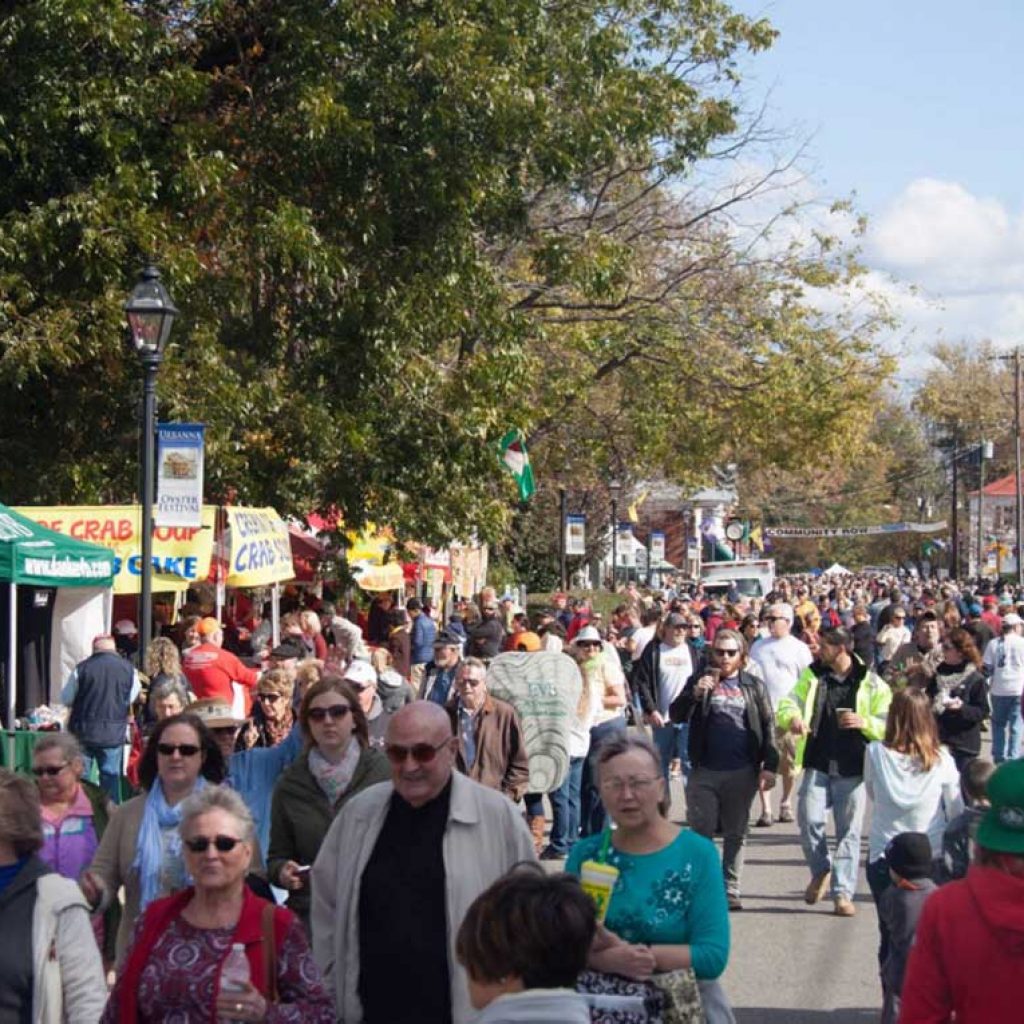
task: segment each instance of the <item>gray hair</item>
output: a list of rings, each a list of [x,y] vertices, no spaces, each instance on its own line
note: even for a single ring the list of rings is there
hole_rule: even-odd
[[[33,754],[40,754],[52,749],[59,749],[67,762],[71,762],[82,757],[82,751],[79,742],[72,734],[65,732],[58,732],[54,733],[43,733],[33,747]]]
[[[610,737],[600,744],[597,754],[597,774],[599,779],[606,764],[615,758],[636,751],[641,751],[649,757],[655,767],[657,777],[664,779],[661,756],[651,740],[643,735],[624,732]],[[664,794],[658,805],[659,811],[663,817],[667,817],[670,808],[671,798],[667,783],[664,789]]]
[[[191,795],[183,802],[179,827],[179,832],[184,835],[186,828],[195,818],[214,810],[221,810],[235,818],[241,833],[240,838],[251,844],[255,844],[255,825],[251,812],[242,797],[234,790],[226,786],[216,785],[209,785]]]
[[[155,712],[155,705],[157,701],[177,697],[181,704],[183,711],[187,709],[190,702],[189,693],[178,679],[167,679],[151,687],[148,702],[150,710]]]

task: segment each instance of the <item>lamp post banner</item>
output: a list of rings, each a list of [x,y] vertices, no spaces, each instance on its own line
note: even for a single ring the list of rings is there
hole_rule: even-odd
[[[650,535],[650,553],[651,563],[655,565],[665,561],[666,557],[666,540],[665,533],[660,531],[652,531]]]
[[[585,542],[585,532],[586,516],[581,514],[568,514],[566,520],[565,554],[569,556],[580,555],[585,555],[586,551]]]
[[[157,424],[157,499],[154,511],[154,524],[159,527],[198,527],[202,525],[203,474],[204,464],[204,425],[189,423]]]
[[[869,526],[847,527],[765,527],[762,535],[771,538],[823,538],[852,537],[901,533],[933,533],[945,531],[948,527],[945,521],[927,523],[904,522]]]

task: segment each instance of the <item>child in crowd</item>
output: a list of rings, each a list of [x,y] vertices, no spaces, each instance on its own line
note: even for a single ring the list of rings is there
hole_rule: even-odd
[[[975,758],[965,766],[962,776],[962,786],[967,808],[947,825],[943,838],[942,867],[938,881],[942,883],[965,877],[971,858],[971,847],[979,822],[990,804],[985,791],[989,779],[996,767],[991,761]]]
[[[881,1024],[895,1024],[899,1016],[903,979],[918,920],[926,899],[937,887],[931,876],[933,868],[931,844],[926,833],[904,832],[894,837],[887,846],[885,853],[893,885],[884,891],[879,899],[878,912],[889,933],[889,940],[881,969],[883,1000]]]
[[[476,1024],[504,1024],[559,1021],[565,1024],[589,1024],[590,1016],[587,1001],[575,991],[577,977],[584,969],[596,928],[594,904],[573,876],[545,874],[537,865],[524,864],[490,886],[471,905],[457,934],[456,953],[469,975],[469,995],[474,1008],[482,1011]]]

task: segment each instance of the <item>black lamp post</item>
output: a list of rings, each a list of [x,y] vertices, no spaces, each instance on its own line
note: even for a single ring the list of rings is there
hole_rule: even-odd
[[[612,548],[612,565],[611,588],[612,592],[616,592],[617,582],[618,501],[621,491],[621,485],[616,481],[611,481],[608,486],[611,504]]]
[[[132,342],[143,369],[143,400],[141,426],[142,442],[141,476],[142,512],[142,553],[139,628],[139,667],[143,666],[152,628],[152,555],[155,464],[155,395],[156,379],[174,317],[178,313],[160,279],[159,270],[149,265],[143,271],[125,307]]]

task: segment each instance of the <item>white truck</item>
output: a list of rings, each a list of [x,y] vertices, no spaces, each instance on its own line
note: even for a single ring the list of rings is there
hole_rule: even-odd
[[[704,562],[701,568],[701,582],[707,596],[723,599],[734,590],[742,596],[750,598],[764,598],[774,588],[775,578],[775,559],[744,559],[741,560]]]

